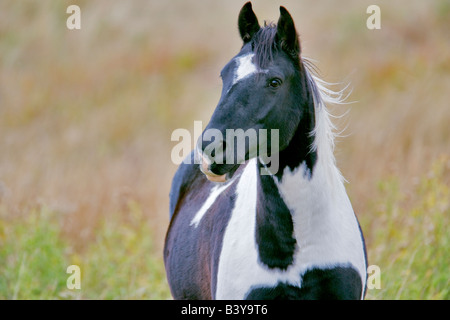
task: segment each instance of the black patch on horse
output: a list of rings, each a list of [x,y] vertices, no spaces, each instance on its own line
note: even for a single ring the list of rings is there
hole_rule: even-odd
[[[293,261],[293,257],[296,247],[296,241],[293,235],[294,228],[291,213],[282,199],[272,176],[268,175],[259,175],[259,181],[257,190],[258,200],[256,211],[256,242],[258,246],[259,257],[262,262],[270,268],[286,269]],[[262,166],[258,161],[258,170],[261,170]]]
[[[362,285],[361,278],[358,272],[352,267],[339,266],[331,269],[325,269],[315,268],[306,272],[302,278],[301,287],[294,286],[286,283],[279,283],[275,286],[271,287],[265,287],[253,288],[247,295],[246,299],[251,300],[355,300],[361,298],[361,291]]]

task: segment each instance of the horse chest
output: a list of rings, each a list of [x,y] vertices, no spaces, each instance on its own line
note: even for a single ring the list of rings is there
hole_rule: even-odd
[[[352,279],[353,284],[350,289],[345,289],[346,293],[352,292],[353,288],[362,286],[361,280],[364,266],[361,256],[362,250],[360,236],[356,231],[357,227],[351,218],[343,220],[339,212],[331,214],[327,212],[327,203],[322,203],[313,195],[305,196],[304,201],[292,201],[287,190],[283,194],[285,202],[293,213],[302,212],[303,214],[294,214],[292,236],[295,242],[295,248],[290,259],[291,263],[278,268],[267,264],[267,258],[262,258],[260,244],[257,237],[259,225],[257,218],[258,202],[258,185],[256,159],[249,161],[236,187],[236,202],[224,234],[222,249],[219,259],[217,274],[217,283],[215,298],[221,299],[268,298],[277,298],[272,296],[267,297],[265,288],[270,288],[269,293],[286,298],[295,298],[308,297],[310,283],[319,283],[323,280],[322,288],[333,287],[343,279]],[[296,178],[296,198],[312,186],[300,186],[298,174]],[[288,178],[279,189],[294,187]],[[336,285],[340,288],[346,288],[349,282],[345,280],[343,284]],[[259,241],[278,241],[267,237]],[[356,289],[355,296],[361,295]],[[321,210],[326,210],[321,214],[317,213]],[[338,230],[341,225],[343,230]]]
[[[271,234],[270,238],[262,235],[258,238],[260,223],[258,223],[258,191],[262,188],[258,188],[257,165],[257,159],[252,159],[248,163],[241,176],[236,188],[236,196],[235,205],[226,229],[222,243],[222,249],[219,259],[216,296],[217,299],[244,299],[253,287],[275,285],[280,281],[299,284],[299,273],[296,266],[286,265],[284,261],[294,262],[297,253],[293,251],[282,262],[277,256],[271,259],[270,255],[277,254],[269,249],[264,251],[261,246],[276,248],[279,243],[277,235]],[[283,268],[278,268],[268,262],[269,260],[274,264],[280,263]],[[276,227],[276,222],[268,224]]]

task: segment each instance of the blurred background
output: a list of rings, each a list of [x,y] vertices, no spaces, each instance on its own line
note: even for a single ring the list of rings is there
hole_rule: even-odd
[[[241,44],[237,28],[237,15],[245,1],[196,1],[192,0],[150,1],[99,0],[95,1],[7,1],[0,2],[0,299],[170,299],[162,258],[163,241],[168,224],[168,195],[172,177],[177,167],[170,159],[171,148],[177,144],[170,139],[173,129],[184,128],[193,131],[193,120],[201,120],[206,125],[219,99],[221,90],[220,70],[240,50]],[[381,288],[368,290],[368,299],[449,299],[450,127],[450,0],[388,2],[376,0],[366,1],[254,0],[253,8],[260,21],[277,21],[279,4],[285,6],[292,14],[301,39],[304,56],[314,59],[325,81],[339,83],[332,89],[341,89],[349,83],[349,105],[330,107],[340,134],[335,148],[338,165],[347,181],[346,187],[366,237],[369,264],[379,265],[381,272]],[[68,290],[66,268],[73,263],[81,267],[81,290]],[[75,3],[81,8],[81,30],[68,30],[66,7]],[[381,30],[368,30],[366,7],[375,3],[381,8]]]

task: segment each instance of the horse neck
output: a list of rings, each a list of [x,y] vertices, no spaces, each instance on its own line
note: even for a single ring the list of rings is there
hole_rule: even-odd
[[[281,196],[286,196],[286,201],[304,201],[300,195],[295,196],[297,190],[303,190],[303,197],[313,198],[323,205],[347,198],[341,174],[336,165],[334,154],[334,127],[330,119],[330,115],[326,106],[326,102],[342,104],[342,92],[334,92],[326,87],[327,83],[311,73],[306,65],[303,65],[303,73],[301,81],[302,93],[304,103],[302,107],[305,111],[295,133],[287,148],[279,153],[279,170],[276,176],[277,185]]]
[[[315,243],[321,246],[328,246],[330,240],[339,243],[343,240],[342,230],[348,230],[348,226],[354,227],[354,213],[350,202],[345,190],[343,179],[335,163],[330,125],[327,111],[325,107],[316,109],[316,124],[312,134],[314,141],[310,151],[315,160],[312,169],[308,167],[307,159],[299,162],[297,167],[293,169],[288,167],[284,168],[280,179],[274,179],[280,198],[289,210],[294,228],[293,235],[298,243],[302,244],[309,243]]]
[[[334,232],[335,228],[339,228],[338,216],[343,212],[347,214],[353,212],[335,163],[330,142],[323,135],[327,136],[327,128],[320,126],[328,124],[320,118],[328,114],[316,114],[317,123],[315,127],[309,127],[305,122],[300,126],[287,148],[281,151],[279,155],[280,169],[276,175],[263,175],[261,170],[264,165],[258,160],[259,172],[257,210],[256,223],[257,221],[256,237],[260,252],[261,260],[269,266],[283,269],[291,264],[297,243],[310,243],[318,240],[317,232],[325,227],[327,232]],[[337,216],[332,216],[337,212]]]
[[[321,106],[315,110],[315,124],[314,126],[303,123],[287,148],[280,153],[280,169],[276,176],[275,181],[280,195],[288,207],[296,207],[298,203],[304,203],[308,200],[311,201],[312,208],[327,207],[332,205],[336,205],[336,202],[344,202],[348,199],[345,190],[342,177],[337,167],[333,151],[333,141],[331,124],[328,113],[324,105]]]

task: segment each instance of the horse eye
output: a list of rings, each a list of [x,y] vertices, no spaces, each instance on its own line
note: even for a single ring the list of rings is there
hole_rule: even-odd
[[[274,78],[269,80],[269,86],[273,88],[276,88],[280,86],[282,82],[279,78]]]

